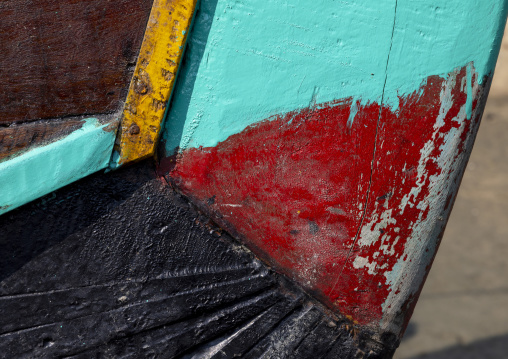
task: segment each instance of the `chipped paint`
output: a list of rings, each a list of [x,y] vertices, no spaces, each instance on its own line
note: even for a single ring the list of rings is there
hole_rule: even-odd
[[[401,309],[408,297],[417,296],[429,267],[450,210],[444,207],[448,196],[455,195],[480,117],[485,97],[484,87],[479,86],[476,72],[472,76],[474,86],[469,91],[464,84],[468,82],[466,66],[443,76],[429,77],[416,92],[406,97],[400,96],[396,112],[387,107],[381,107],[375,103],[358,107],[354,122],[349,125],[354,100],[348,99],[316,105],[312,108],[279,115],[250,127],[213,147],[184,150],[178,157],[169,179],[223,225],[242,239],[261,257],[317,295],[326,303],[362,325],[377,325],[399,334],[414,302],[403,314]],[[467,91],[473,92],[472,119],[467,118]]]
[[[305,12],[295,10],[307,6],[276,1],[261,5],[219,0],[205,5],[192,33],[190,49],[167,121],[163,138],[167,154],[158,171],[267,262],[296,281],[333,309],[358,323],[401,335],[410,317],[440,241],[479,125],[506,18],[508,1],[500,0],[488,5],[476,0],[356,1],[327,4],[318,4]]]
[[[142,45],[121,118],[121,124],[111,166],[113,168],[154,155],[167,105],[175,82],[187,37],[187,33],[190,27],[196,6],[198,0],[155,0],[153,5]]]
[[[114,130],[117,126],[118,122],[101,123],[96,118],[83,119],[83,126],[62,139],[47,145],[34,148],[8,161],[0,163],[0,214],[4,213],[90,174],[107,167],[108,165],[116,134]]]

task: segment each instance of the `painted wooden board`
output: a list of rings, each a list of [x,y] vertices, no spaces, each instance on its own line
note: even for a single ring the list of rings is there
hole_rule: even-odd
[[[0,86],[0,140],[0,159],[5,159],[0,165],[0,214],[12,209],[91,173],[105,168],[111,161],[105,161],[109,150],[110,158],[119,120],[116,114],[97,116],[102,119],[107,117],[107,124],[84,115],[116,112],[127,91],[127,81],[132,74],[130,90],[124,105],[118,137],[119,145],[112,162],[115,166],[154,154],[162,121],[175,78],[196,4],[194,0],[169,1],[157,0],[153,3],[141,50],[141,35],[148,19],[148,9],[153,0],[144,0],[139,2],[96,0],[90,2],[46,0],[38,3],[36,7],[22,0],[0,4],[6,15],[0,26],[2,34],[0,40],[6,48],[0,64],[0,74],[4,81]],[[43,119],[49,116],[62,116],[56,119]]]
[[[118,120],[108,120],[100,121],[95,118],[82,119],[82,125],[64,138],[49,144],[37,147],[6,161],[0,162],[0,215],[28,202],[108,166],[118,124]]]
[[[171,94],[185,46],[188,32],[190,28],[198,0],[155,0],[153,6],[136,66],[122,114],[117,143],[113,156],[112,167],[114,168],[130,162],[143,159],[154,155],[161,130],[162,123]]]
[[[39,121],[28,123],[15,124],[5,127],[0,127],[0,161],[5,161],[30,149],[41,145],[51,143],[68,135],[75,130],[79,129],[83,124],[82,120],[74,118],[75,119],[57,120],[51,120]]]
[[[281,0],[271,2],[215,0],[203,3],[190,37],[188,53],[167,119],[163,135],[166,157],[161,160],[160,173],[268,263],[293,279],[328,305],[360,325],[401,336],[409,319],[441,239],[477,130],[493,73],[507,14],[508,1],[450,0],[384,0],[314,3],[302,0],[290,4]]]

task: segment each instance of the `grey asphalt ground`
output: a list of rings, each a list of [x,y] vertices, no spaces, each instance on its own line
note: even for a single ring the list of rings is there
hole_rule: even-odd
[[[394,359],[508,359],[508,31],[506,31],[489,98],[477,139],[449,222],[439,251],[403,341]]]

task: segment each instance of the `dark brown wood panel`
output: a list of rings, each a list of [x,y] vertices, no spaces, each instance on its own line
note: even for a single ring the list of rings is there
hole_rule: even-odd
[[[53,118],[71,115],[106,113],[116,110],[125,96],[143,36],[153,0],[1,0],[0,8],[0,124],[37,119]]]

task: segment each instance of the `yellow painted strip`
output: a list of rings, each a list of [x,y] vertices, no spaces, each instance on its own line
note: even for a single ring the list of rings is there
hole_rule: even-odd
[[[187,36],[198,0],[154,0],[150,16],[136,66],[122,114],[121,124],[115,145],[113,156],[112,167],[118,167],[124,164],[146,158],[154,155],[161,129],[163,119],[176,78],[178,67],[181,60]]]

